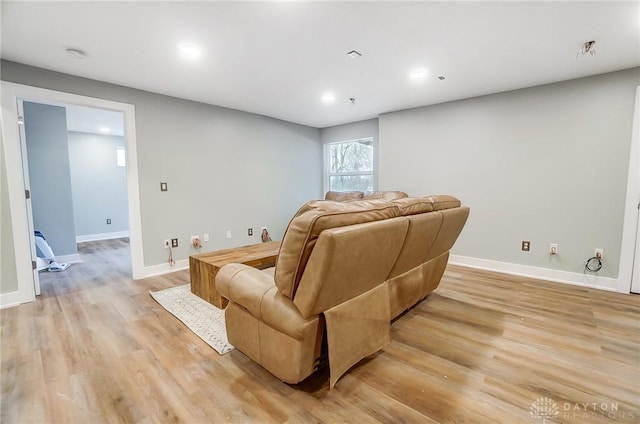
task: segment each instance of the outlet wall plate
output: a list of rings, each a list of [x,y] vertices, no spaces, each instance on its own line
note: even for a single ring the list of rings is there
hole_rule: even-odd
[[[530,241],[522,241],[521,250],[524,251],[530,251]]]
[[[178,247],[178,240],[177,238],[173,238],[172,240],[171,238],[171,247]]]

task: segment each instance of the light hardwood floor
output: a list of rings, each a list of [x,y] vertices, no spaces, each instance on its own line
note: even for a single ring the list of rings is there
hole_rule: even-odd
[[[81,244],[83,261],[62,273],[42,274],[42,296],[35,302],[0,311],[1,329],[1,422],[6,423],[155,423],[159,422],[212,423],[238,422],[255,423],[542,423],[544,414],[547,423],[640,423],[640,296],[624,295],[450,266],[439,288],[420,304],[393,322],[391,345],[357,365],[329,392],[326,373],[319,373],[297,386],[284,385],[238,351],[220,356],[150,298],[148,292],[188,282],[188,270],[138,281],[130,280],[127,240]],[[545,397],[556,409],[532,415],[532,405],[540,405]]]

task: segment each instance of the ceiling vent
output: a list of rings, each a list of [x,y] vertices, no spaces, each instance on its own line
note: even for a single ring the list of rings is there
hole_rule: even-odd
[[[83,50],[76,48],[67,48],[66,51],[69,56],[76,59],[83,59],[88,55]]]

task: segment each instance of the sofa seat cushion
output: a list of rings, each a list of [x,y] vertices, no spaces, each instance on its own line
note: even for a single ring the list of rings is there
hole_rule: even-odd
[[[284,235],[277,260],[275,272],[275,283],[281,294],[289,298],[293,299],[310,255],[321,232],[328,229],[382,220],[400,216],[400,211],[397,205],[383,200],[362,200],[349,202],[313,201],[306,203],[291,221]]]

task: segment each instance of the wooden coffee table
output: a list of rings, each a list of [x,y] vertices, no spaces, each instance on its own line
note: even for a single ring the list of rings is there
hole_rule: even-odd
[[[280,245],[280,241],[276,241],[235,248],[193,255],[189,257],[190,281],[191,292],[219,308],[222,309],[226,307],[228,300],[220,295],[216,289],[215,284],[215,277],[222,266],[231,263],[240,263],[260,269],[268,268],[275,265]]]

